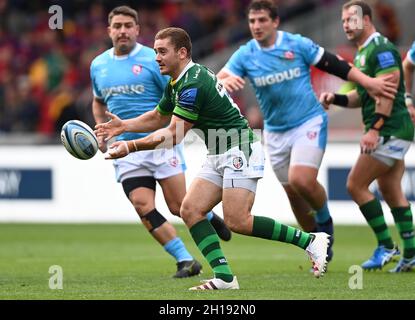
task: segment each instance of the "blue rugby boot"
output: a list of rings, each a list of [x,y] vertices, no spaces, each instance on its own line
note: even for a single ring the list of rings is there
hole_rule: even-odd
[[[363,263],[361,266],[364,270],[371,270],[382,269],[384,265],[385,265],[391,261],[393,257],[400,254],[400,252],[397,246],[396,246],[392,249],[386,249],[383,245],[379,245],[375,250],[371,258]]]

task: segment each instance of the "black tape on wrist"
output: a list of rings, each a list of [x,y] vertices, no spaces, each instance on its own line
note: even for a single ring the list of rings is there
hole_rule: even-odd
[[[346,95],[339,94],[335,94],[334,97],[333,104],[337,105],[341,107],[347,107],[349,102],[348,96]]]
[[[374,118],[370,127],[370,129],[376,130],[379,131],[383,128],[386,121],[389,117],[385,115],[379,113],[375,113]]]

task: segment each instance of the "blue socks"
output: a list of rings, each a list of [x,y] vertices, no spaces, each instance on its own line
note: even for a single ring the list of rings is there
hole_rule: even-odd
[[[182,240],[178,237],[176,237],[168,242],[164,245],[164,249],[177,260],[177,262],[185,261],[189,261],[193,260],[193,259],[192,255],[188,252]]]
[[[330,213],[327,205],[327,201],[326,201],[323,207],[320,209],[316,211],[315,220],[317,223],[318,224],[323,224],[327,222],[330,218]]]

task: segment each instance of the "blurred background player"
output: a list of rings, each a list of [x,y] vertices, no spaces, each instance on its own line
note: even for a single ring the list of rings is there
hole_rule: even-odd
[[[94,94],[92,106],[96,123],[101,123],[107,121],[106,111],[108,106],[109,110],[123,119],[132,118],[153,109],[162,96],[164,88],[168,81],[168,77],[162,76],[155,61],[154,50],[136,42],[139,33],[138,16],[136,11],[125,5],[112,10],[108,17],[108,33],[114,46],[95,58],[91,64],[91,77]],[[122,184],[124,191],[140,217],[144,225],[152,235],[177,261],[177,273],[173,276],[178,278],[187,277],[199,274],[202,266],[190,255],[181,239],[177,236],[175,228],[155,209],[155,200],[156,180],[160,184],[169,210],[175,215],[180,216],[180,206],[185,194],[185,165],[182,153],[182,145],[178,145],[172,150],[161,150],[133,153],[124,159],[113,161],[118,182]],[[231,235],[229,230],[224,224],[222,219],[210,211],[208,217],[222,239],[229,240]],[[125,133],[116,138],[123,141],[146,136],[148,134]],[[107,146],[103,139],[99,137],[99,147],[102,152],[106,152]]]
[[[368,75],[379,77],[393,76],[392,80],[398,90],[395,99],[385,98],[372,99],[361,85],[346,95],[339,95],[331,93],[323,93],[320,98],[326,107],[331,103],[350,108],[362,107],[362,114],[366,132],[360,140],[361,152],[348,177],[347,188],[354,201],[359,205],[360,210],[375,234],[378,244],[373,256],[362,264],[362,268],[367,270],[381,268],[400,252],[393,242],[390,232],[386,224],[380,201],[375,196],[369,189],[369,185],[376,180],[383,197],[390,208],[403,243],[403,257],[391,272],[410,271],[415,265],[415,247],[413,221],[410,205],[401,188],[401,182],[405,167],[404,158],[414,137],[414,127],[404,100],[405,89],[404,84],[402,63],[400,54],[394,45],[386,38],[377,32],[372,22],[372,10],[364,1],[351,1],[343,5],[342,18],[343,28],[347,38],[358,48],[354,62],[355,66]]]
[[[403,62],[403,68],[405,84],[406,89],[405,98],[405,103],[411,115],[412,120],[415,124],[415,111],[414,107],[412,91],[413,87],[413,82],[415,66],[415,41],[414,41]]]
[[[243,77],[248,77],[254,89],[264,118],[264,136],[273,169],[288,197],[292,209],[300,225],[307,231],[322,231],[331,235],[328,261],[333,257],[333,222],[328,208],[326,192],[317,179],[318,172],[324,153],[327,141],[327,117],[312,88],[310,77],[310,67],[313,65],[322,70],[348,80],[360,82],[374,94],[380,94],[384,84],[365,75],[320,47],[308,38],[277,30],[280,22],[277,7],[273,1],[261,0],[253,0],[248,8],[248,22],[253,39],[236,51],[217,75],[229,92],[242,89],[245,83]],[[315,212],[315,224],[311,214]]]
[[[306,251],[312,262],[315,277],[320,277],[325,273],[329,234],[323,233],[311,234],[280,223],[273,219],[261,216],[252,216],[251,210],[254,203],[257,183],[263,175],[265,161],[261,143],[249,126],[248,122],[213,72],[207,68],[192,61],[192,44],[189,36],[182,28],[167,28],[158,32],[155,38],[156,61],[159,65],[161,73],[170,75],[172,79],[167,87],[156,109],[157,114],[148,112],[137,118],[122,121],[114,115],[112,121],[96,126],[97,134],[109,137],[128,131],[140,132],[162,128],[139,140],[115,142],[109,150],[107,159],[119,158],[138,151],[150,150],[160,146],[173,146],[181,142],[187,132],[193,128],[204,141],[209,153],[206,160],[186,195],[180,210],[181,215],[199,249],[209,263],[215,276],[201,285],[190,288],[190,290],[210,290],[239,289],[239,285],[222,251],[217,234],[205,217],[206,213],[222,201],[225,222],[233,231],[244,235],[293,244]]]

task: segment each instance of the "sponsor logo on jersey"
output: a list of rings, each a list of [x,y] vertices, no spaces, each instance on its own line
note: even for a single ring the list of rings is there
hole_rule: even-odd
[[[129,94],[140,94],[144,93],[145,89],[143,85],[137,84],[133,85],[122,85],[110,87],[102,89],[102,96],[107,97],[120,95],[124,94],[128,95]]]
[[[132,67],[132,72],[136,75],[140,74],[142,71],[142,67],[143,66],[139,65],[134,64]]]
[[[254,82],[257,87],[260,87],[269,85],[273,85],[273,84],[291,80],[297,78],[301,77],[301,71],[299,67],[297,68],[290,69],[282,72],[272,74],[260,77],[256,77],[254,78]]]
[[[243,161],[242,157],[236,157],[234,158],[232,163],[235,168],[239,170],[240,169],[241,169],[243,165]]]
[[[170,166],[175,167],[177,167],[178,163],[178,159],[175,157],[173,157],[168,160],[168,161],[170,165]]]
[[[315,131],[308,131],[307,134],[308,139],[310,140],[314,140],[317,136],[317,132]]]
[[[388,51],[387,52],[383,52],[378,54],[377,57],[381,68],[387,68],[392,66],[395,65],[395,59],[392,53],[393,52]]]
[[[287,51],[284,53],[284,57],[289,60],[293,60],[294,58],[295,57],[293,52],[291,51]]]
[[[404,152],[404,148],[402,147],[395,146],[393,145],[389,145],[388,148],[391,151],[400,153]]]

